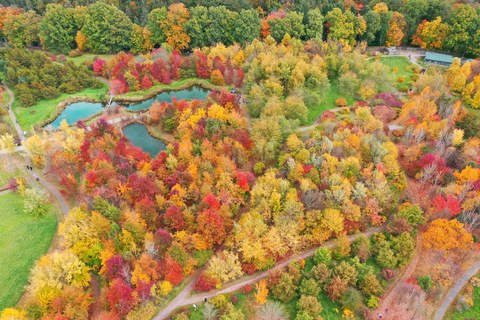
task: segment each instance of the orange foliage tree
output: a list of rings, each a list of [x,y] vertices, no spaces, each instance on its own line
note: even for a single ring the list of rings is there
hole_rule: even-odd
[[[423,242],[426,249],[435,249],[445,251],[458,250],[467,249],[473,242],[473,237],[464,228],[464,224],[455,219],[451,220],[443,219],[437,219],[431,223],[427,231],[423,233]]]
[[[268,290],[266,282],[263,278],[262,280],[259,281],[255,286],[257,292],[255,293],[254,294],[256,303],[259,304],[264,304],[266,303],[269,290]]]
[[[190,14],[188,10],[183,3],[177,3],[169,6],[166,20],[162,22],[162,26],[165,32],[166,36],[166,42],[175,49],[179,50],[183,50],[188,48],[190,41],[190,37],[187,33],[184,27],[185,22],[190,18]]]

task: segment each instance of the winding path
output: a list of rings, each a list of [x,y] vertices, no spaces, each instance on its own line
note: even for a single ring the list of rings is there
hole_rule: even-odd
[[[467,282],[480,270],[480,260],[473,264],[470,268],[465,271],[462,276],[461,276],[443,299],[440,306],[436,312],[433,320],[442,320],[444,317],[448,309]]]
[[[163,309],[152,319],[155,320],[162,320],[167,319],[170,314],[177,309],[186,306],[202,303],[206,298],[209,300],[218,295],[237,291],[248,284],[252,284],[269,275],[272,271],[277,270],[286,266],[291,262],[308,258],[314,254],[317,248],[314,248],[291,257],[279,263],[272,268],[266,271],[257,273],[253,275],[247,276],[237,280],[222,289],[206,293],[191,295],[195,280],[198,274],[192,277],[190,281],[186,287]],[[348,236],[349,240],[353,241],[362,236],[370,236],[377,232],[383,231],[383,227],[370,229],[364,233],[352,235]],[[321,247],[331,248],[336,244],[337,240],[330,240]]]
[[[55,186],[49,182],[44,178],[32,171],[27,170],[32,179],[36,179],[38,176],[38,182],[54,196],[57,200],[60,205],[62,212],[66,215],[69,211],[69,207],[65,200],[61,194]],[[9,115],[16,130],[18,135],[23,143],[27,140],[22,129],[18,123],[18,121],[11,107],[14,101],[14,94],[4,83],[4,87],[7,91],[11,100],[9,102],[10,108],[8,108]],[[25,157],[25,165],[30,165],[31,163],[27,154]],[[25,148],[26,147],[22,146],[15,149]]]

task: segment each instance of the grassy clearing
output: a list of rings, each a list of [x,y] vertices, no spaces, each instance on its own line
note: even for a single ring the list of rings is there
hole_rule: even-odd
[[[88,88],[82,91],[76,93],[70,94],[65,93],[54,99],[50,100],[42,100],[32,107],[25,108],[21,107],[19,102],[16,99],[12,107],[22,128],[29,130],[34,125],[43,123],[55,116],[57,112],[57,107],[60,102],[72,97],[79,97],[100,99],[103,98],[108,90],[107,86],[105,84],[100,88]]]
[[[0,282],[2,285],[0,292],[0,310],[9,307],[14,306],[22,295],[30,273],[35,261],[43,255],[48,249],[55,233],[57,221],[52,206],[48,215],[42,218],[36,218],[23,213],[23,200],[19,194],[15,193],[0,194]]]
[[[384,65],[388,67],[396,82],[399,77],[402,77],[406,80],[402,83],[397,82],[393,85],[398,88],[405,86],[410,86],[411,78],[417,68],[416,66],[409,61],[407,57],[401,56],[384,56],[379,59]],[[398,68],[398,72],[396,73],[392,70],[396,67]]]
[[[335,101],[340,98],[346,98],[348,105],[352,105],[356,100],[351,96],[346,96],[340,93],[338,84],[336,81],[332,81],[330,85],[330,90],[326,94],[322,101],[319,105],[312,106],[308,106],[308,114],[306,124],[309,125],[314,123],[323,112],[327,110],[336,108]]]
[[[71,61],[76,65],[80,65],[85,63],[86,62],[93,62],[95,57],[96,58],[103,59],[103,60],[108,61],[114,57],[116,55],[110,54],[85,54],[76,57],[72,57],[68,56],[66,58],[67,61]]]

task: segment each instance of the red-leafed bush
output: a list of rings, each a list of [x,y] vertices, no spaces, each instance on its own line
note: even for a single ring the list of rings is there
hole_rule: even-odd
[[[194,290],[199,291],[209,291],[215,288],[217,284],[217,280],[209,277],[202,273],[198,278],[194,286]]]
[[[94,73],[98,75],[102,75],[104,71],[104,69],[106,62],[102,59],[97,59],[93,64],[93,69]]]

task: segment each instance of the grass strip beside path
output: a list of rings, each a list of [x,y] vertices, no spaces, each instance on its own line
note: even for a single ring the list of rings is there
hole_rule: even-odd
[[[17,193],[11,192],[0,196],[0,282],[2,285],[0,292],[0,310],[5,308],[14,306],[23,294],[25,286],[27,285],[30,272],[36,260],[46,253],[55,234],[57,222],[53,207],[51,205],[49,212],[45,217],[39,218],[23,213],[23,198]]]

